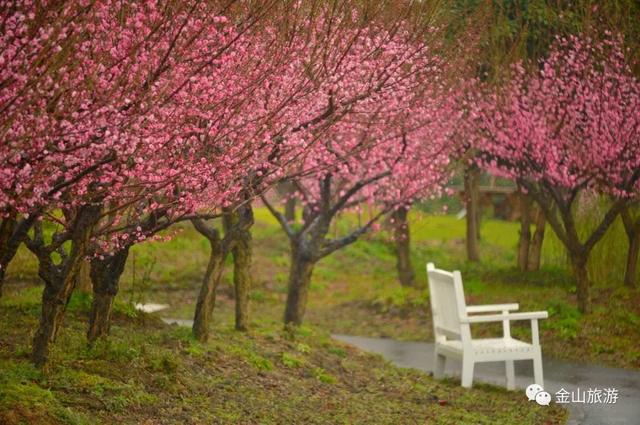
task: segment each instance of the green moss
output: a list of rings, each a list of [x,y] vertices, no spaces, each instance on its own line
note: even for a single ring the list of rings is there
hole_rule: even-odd
[[[295,356],[285,352],[282,355],[281,360],[283,365],[289,368],[297,368],[301,367],[304,363],[304,360],[301,359]]]
[[[76,425],[82,425],[90,423],[85,416],[66,407],[60,402],[52,390],[46,387],[46,382],[42,373],[26,362],[17,362],[13,361],[7,363],[6,367],[0,368],[0,423],[10,423],[14,421],[18,423],[60,423]]]
[[[318,380],[326,384],[334,384],[337,382],[336,378],[327,373],[325,370],[319,367],[317,367],[312,369],[313,376]]]

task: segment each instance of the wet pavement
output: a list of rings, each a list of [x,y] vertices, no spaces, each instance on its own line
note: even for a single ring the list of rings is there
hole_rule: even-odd
[[[557,392],[563,389],[569,393],[568,398],[571,402],[571,393],[578,400],[587,399],[586,392],[590,389],[599,389],[612,388],[617,390],[618,398],[615,403],[572,403],[564,404],[570,411],[569,425],[640,425],[640,371],[604,367],[588,364],[582,364],[543,358],[545,390],[552,395],[552,403],[557,401]],[[419,342],[406,342],[387,339],[339,335],[332,335],[336,339],[342,341],[366,351],[377,353],[398,366],[432,372],[433,358],[433,343]],[[474,380],[505,386],[505,369],[504,362],[476,363]],[[524,389],[533,382],[532,361],[515,361],[517,391],[513,395],[519,397],[526,397]],[[447,360],[446,375],[460,376],[461,364],[454,360]]]
[[[162,321],[170,325],[174,324],[179,326],[186,327],[192,327],[193,325],[193,320],[187,319],[178,319],[161,317]]]

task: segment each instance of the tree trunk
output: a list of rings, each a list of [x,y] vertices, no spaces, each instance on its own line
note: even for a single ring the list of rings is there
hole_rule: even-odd
[[[54,342],[60,327],[62,323],[63,315],[71,295],[75,281],[73,276],[67,275],[63,277],[57,276],[51,276],[45,280],[45,287],[42,297],[42,310],[39,326],[36,332],[33,340],[32,355],[32,361],[38,367],[42,367],[48,359],[50,344]]]
[[[61,326],[65,310],[74,288],[76,277],[85,254],[93,229],[99,218],[101,209],[100,205],[86,205],[79,209],[77,218],[73,224],[70,253],[59,267],[54,265],[49,252],[46,257],[42,255],[39,259],[39,274],[45,283],[42,299],[42,313],[39,325],[33,340],[32,357],[33,363],[39,367],[43,366],[48,359],[50,344],[54,341]]]
[[[285,217],[287,221],[291,223],[295,222],[296,218],[295,212],[296,204],[296,199],[292,195],[288,195],[290,196],[286,199],[285,208]]]
[[[570,255],[574,276],[576,280],[577,302],[579,311],[585,314],[590,313],[591,309],[590,288],[590,284],[588,276],[587,263],[588,255],[571,250]]]
[[[94,258],[90,264],[90,277],[93,284],[93,297],[92,308],[90,313],[89,324],[87,335],[87,339],[91,343],[101,337],[106,337],[109,333],[113,303],[119,287],[119,280],[124,270],[129,251],[129,247],[127,247],[104,259]]]
[[[250,229],[254,222],[252,206],[248,201],[234,211],[225,216],[224,220],[225,228],[225,239],[230,238],[230,244],[234,262],[234,270],[233,277],[235,292],[235,326],[237,330],[244,331],[248,330],[249,324],[249,295],[252,284],[251,266],[252,264],[252,237]]]
[[[249,324],[249,294],[251,286],[251,268],[252,258],[251,235],[248,233],[248,238],[240,241],[236,240],[233,247],[232,252],[234,263],[234,272],[233,277],[235,292],[235,327],[237,330],[244,331],[248,330]]]
[[[3,219],[0,228],[0,298],[2,295],[2,290],[6,274],[7,267],[16,254],[20,245],[24,240],[27,234],[39,216],[39,213],[33,213],[27,218],[22,218],[18,220],[13,216]]]
[[[530,197],[526,194],[520,193],[521,218],[520,219],[520,233],[518,247],[518,258],[517,258],[519,270],[526,272],[528,265],[531,237],[530,227],[531,221],[531,206],[532,202]]]
[[[311,278],[314,266],[316,262],[311,259],[311,256],[300,253],[298,249],[292,247],[291,263],[289,275],[288,290],[284,321],[286,326],[290,324],[297,326],[301,325],[304,317]]]
[[[539,271],[541,260],[541,255],[544,238],[546,223],[546,219],[544,213],[540,207],[536,219],[536,229],[531,242],[529,252],[529,256],[527,270],[530,271]]]
[[[0,297],[2,296],[2,292],[5,274],[9,263],[15,254],[15,251],[12,255],[8,255],[10,248],[9,243],[16,226],[16,219],[13,217],[2,219],[0,226]]]
[[[195,227],[206,236],[210,243],[211,248],[209,261],[202,283],[199,295],[197,300],[192,331],[195,338],[202,342],[207,342],[209,334],[209,327],[215,304],[216,294],[216,290],[220,281],[226,254],[223,248],[222,242],[217,231],[213,230],[208,233],[203,233],[194,222]]]
[[[615,200],[595,229],[590,234],[582,243],[572,212],[572,207],[577,191],[567,199],[545,191],[549,187],[541,187],[524,180],[520,183],[525,184],[540,208],[542,208],[546,219],[558,237],[562,241],[566,248],[569,256],[576,281],[578,308],[583,313],[589,313],[591,309],[590,288],[587,266],[589,256],[594,246],[604,235],[619,214],[623,214],[628,205],[629,200],[623,199]]]
[[[402,286],[413,286],[415,277],[414,271],[412,267],[410,253],[410,238],[409,225],[407,220],[408,208],[403,207],[394,211],[392,215],[393,222],[397,264],[397,268],[399,280]]]
[[[632,235],[628,235],[629,243],[629,247],[627,255],[627,259],[625,271],[624,281],[625,285],[631,288],[635,288],[636,284],[637,268],[638,260],[640,249],[640,231],[635,231]]]
[[[81,262],[78,274],[77,275],[77,281],[75,287],[80,292],[88,294],[92,292],[91,267],[90,261],[86,260]]]
[[[479,246],[479,186],[479,170],[475,167],[470,167],[465,170],[464,177],[465,199],[466,208],[467,212],[466,217],[466,242],[467,256],[469,261],[480,261]]]
[[[637,266],[640,247],[640,216],[633,219],[629,208],[625,208],[621,213],[621,217],[626,234],[628,239],[629,245],[625,270],[624,282],[626,286],[632,288],[636,287]]]

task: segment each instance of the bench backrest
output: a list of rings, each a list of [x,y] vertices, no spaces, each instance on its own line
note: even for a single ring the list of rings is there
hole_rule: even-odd
[[[461,275],[459,271],[449,272],[444,270],[436,269],[433,263],[427,263],[427,271],[434,328],[434,333],[436,341],[444,339],[450,339],[465,340],[469,331],[463,331],[461,326],[460,317],[466,317],[466,306],[463,289]]]

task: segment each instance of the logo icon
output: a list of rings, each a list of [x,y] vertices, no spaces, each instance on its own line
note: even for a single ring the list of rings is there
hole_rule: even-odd
[[[530,384],[526,389],[526,394],[529,401],[535,400],[539,405],[549,405],[551,401],[551,396],[548,392],[544,391],[543,387],[537,384]]]
[[[540,405],[548,406],[550,404],[551,400],[551,396],[548,392],[544,391],[543,391],[536,393],[535,401]]]

